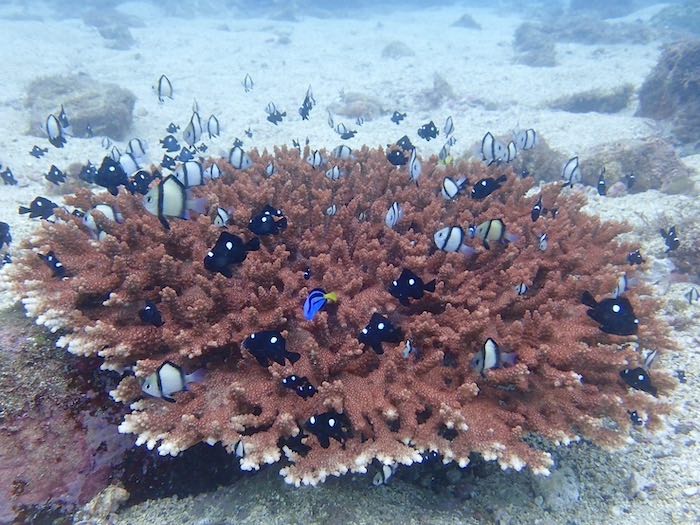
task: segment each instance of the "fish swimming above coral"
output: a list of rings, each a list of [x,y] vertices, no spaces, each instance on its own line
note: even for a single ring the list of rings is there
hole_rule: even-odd
[[[328,448],[330,445],[330,439],[334,439],[342,444],[351,432],[351,425],[346,415],[331,411],[311,416],[306,423],[305,428],[316,436],[322,448]]]
[[[170,175],[159,182],[155,187],[151,188],[143,198],[144,209],[151,214],[157,216],[164,228],[169,230],[170,226],[167,218],[190,219],[190,211],[194,211],[200,214],[205,212],[206,199],[195,199],[191,198],[184,184],[174,175]]]
[[[257,235],[263,236],[268,235],[278,235],[288,227],[287,219],[281,210],[267,204],[257,213],[252,216],[248,225],[248,229]]]
[[[272,330],[267,330],[251,334],[243,343],[243,346],[252,354],[261,366],[268,367],[274,362],[284,366],[286,360],[293,364],[297,362],[302,356],[298,353],[286,350],[286,341],[280,332]]]
[[[260,246],[260,240],[256,237],[245,243],[239,236],[226,232],[222,232],[213,247],[207,253],[204,259],[204,267],[209,271],[221,274],[230,279],[233,275],[233,265],[241,263],[246,260],[248,252],[257,251]]]
[[[142,384],[142,391],[149,396],[162,399],[173,403],[177,401],[172,395],[187,390],[187,385],[193,383],[199,383],[203,381],[206,373],[201,369],[196,371],[191,374],[185,374],[181,367],[171,362],[167,361],[160,366],[157,371],[147,377]]]
[[[628,299],[624,297],[608,298],[599,302],[587,291],[582,294],[581,302],[590,308],[587,313],[592,319],[600,324],[600,329],[605,332],[610,334],[626,336],[636,334],[639,326],[639,319],[636,318],[631,304]]]
[[[407,306],[410,304],[409,299],[419,299],[423,298],[425,292],[434,292],[436,283],[435,279],[431,280],[430,282],[426,283],[418,276],[409,269],[404,268],[398,278],[391,283],[388,290],[392,296],[398,299],[402,305]]]
[[[393,343],[397,343],[402,342],[403,334],[400,328],[396,327],[384,316],[375,312],[366,327],[362,329],[358,337],[359,341],[363,344],[372,348],[376,354],[382,355],[384,351],[382,343],[388,342]]]

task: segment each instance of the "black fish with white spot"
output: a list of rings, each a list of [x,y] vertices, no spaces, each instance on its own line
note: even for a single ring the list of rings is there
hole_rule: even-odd
[[[600,324],[600,329],[604,332],[615,335],[626,336],[636,334],[639,326],[639,321],[635,315],[631,304],[627,298],[623,297],[611,298],[607,298],[599,302],[587,291],[582,294],[581,302],[590,308],[587,313],[592,319]]]
[[[150,301],[147,301],[143,309],[139,310],[138,314],[141,321],[152,326],[159,327],[165,324],[159,311],[156,304]]]
[[[0,221],[0,250],[5,245],[9,246],[12,240],[9,224]]]
[[[47,255],[39,254],[38,255],[47,265],[52,271],[54,276],[62,279],[66,277],[66,270],[62,263],[58,259],[55,255],[53,251],[50,251]]]
[[[341,414],[334,411],[327,412],[311,416],[304,426],[308,430],[316,436],[322,448],[329,448],[331,438],[343,444],[348,436],[352,433],[350,422],[345,414]]]
[[[398,299],[403,306],[408,306],[410,303],[409,299],[421,299],[425,292],[434,292],[436,283],[435,279],[431,280],[430,282],[426,283],[412,271],[404,268],[398,279],[394,280],[388,289],[389,293],[394,297]]]
[[[503,175],[497,179],[495,179],[490,177],[482,179],[475,183],[472,189],[471,195],[472,199],[479,200],[483,199],[487,197],[497,190],[501,188],[502,184],[506,182],[507,178],[506,175]]]
[[[303,376],[301,377],[293,374],[282,379],[282,385],[287,388],[294,390],[296,394],[304,399],[312,397],[316,394],[317,390],[310,382],[307,377]]]
[[[272,330],[267,330],[254,333],[244,340],[243,345],[256,359],[261,366],[268,367],[274,362],[284,366],[287,360],[294,365],[301,357],[300,353],[286,351],[286,341],[280,332]]]
[[[40,147],[36,145],[35,144],[29,154],[38,159],[40,159],[45,154],[48,152],[48,148],[40,148]]]
[[[29,207],[19,206],[19,214],[29,214],[29,218],[39,218],[47,220],[54,214],[54,209],[58,207],[57,204],[44,197],[38,196],[30,203]]]
[[[660,233],[667,247],[665,251],[667,253],[676,250],[680,245],[680,240],[677,234],[675,225],[668,230],[668,233],[664,228],[660,229]]]
[[[260,246],[260,242],[257,237],[245,243],[240,237],[227,232],[222,232],[216,242],[214,246],[206,255],[204,259],[204,267],[209,271],[221,274],[230,279],[233,275],[232,265],[242,263],[247,257],[247,253],[251,251],[257,251]]]
[[[54,165],[51,165],[49,172],[45,175],[45,179],[53,184],[58,186],[66,181],[65,175],[59,168]]]
[[[258,213],[253,216],[249,222],[248,229],[257,235],[276,235],[287,228],[287,219],[284,215],[281,210],[275,208],[268,204]]]
[[[417,131],[418,136],[422,138],[427,141],[429,141],[437,137],[439,133],[439,131],[433,121],[431,121],[421,126]]]
[[[383,354],[384,350],[382,344],[383,342],[398,343],[403,340],[403,334],[400,328],[396,327],[384,316],[375,312],[372,316],[367,326],[362,330],[358,336],[358,340],[363,344],[372,348],[376,354]]]
[[[94,183],[105,188],[115,197],[118,193],[118,188],[120,185],[127,186],[128,182],[128,177],[126,173],[119,162],[108,156],[105,156],[94,180]]]
[[[626,384],[634,389],[646,392],[656,397],[657,395],[657,389],[652,382],[648,371],[641,367],[638,367],[633,369],[625,369],[620,372],[620,376]]]
[[[391,121],[396,124],[399,125],[401,121],[405,119],[407,115],[406,113],[401,113],[397,111],[394,111],[391,118]]]

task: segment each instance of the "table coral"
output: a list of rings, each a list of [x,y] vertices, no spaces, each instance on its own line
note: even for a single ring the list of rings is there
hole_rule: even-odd
[[[641,365],[643,349],[671,349],[666,327],[657,317],[658,304],[640,284],[627,294],[641,323],[636,337],[603,334],[579,300],[586,289],[599,298],[610,295],[622,273],[637,273],[625,261],[631,247],[615,240],[627,227],[582,214],[583,197],[556,184],[543,187],[544,205],[559,207],[559,215],[532,223],[529,212],[538,197],[525,195],[533,179],[520,179],[508,168],[461,162],[445,167],[425,158],[419,187],[412,183],[406,171],[389,165],[382,150],[361,149],[351,160],[337,161],[347,175],[333,182],[307,164],[296,150],[276,149],[272,154],[252,152],[254,168],[240,172],[218,159],[224,177],[195,190],[212,208],[234,209],[232,232],[249,240],[248,219],[268,203],[284,212],[290,224],[279,236],[267,236],[229,278],[206,271],[202,260],[221,232],[205,214],[188,221],[173,220],[169,231],[144,210],[139,197],[79,192],[69,203],[84,209],[103,201],[118,207],[126,221],[100,225],[108,234],[102,242],[94,241],[79,219],[59,211],[62,223],[43,223],[18,253],[4,277],[5,286],[39,323],[61,334],[58,344],[77,354],[102,356],[104,368],[120,370],[133,366],[137,377],[126,375],[112,396],[132,408],[119,429],[137,434],[137,443],[174,455],[200,442],[222,442],[247,470],[288,459],[281,473],[290,484],[316,484],[331,475],[365,471],[373,459],[388,464],[420,462],[428,450],[466,467],[473,452],[517,470],[527,465],[536,473],[547,473],[553,459],[525,439],[533,433],[562,444],[584,437],[610,449],[629,441],[630,409],[646,416],[647,429],[657,429],[669,407],[665,401],[627,387],[619,378],[620,369]],[[444,226],[477,224],[500,217],[517,241],[486,250],[474,241],[475,256],[437,251],[432,235]],[[186,372],[206,366],[206,379],[175,395],[176,403],[142,397],[139,381],[168,360],[183,366]],[[302,354],[298,363],[263,367],[241,344],[252,332],[278,329],[286,339],[287,350]],[[411,340],[418,354],[403,358],[403,344],[385,343],[382,356],[361,345],[357,336],[375,311],[384,315]],[[508,183],[481,202],[462,196],[448,202],[439,194],[443,177],[467,175],[471,184],[484,177],[508,174]],[[437,291],[402,307],[387,289],[405,266],[426,280],[437,279]],[[304,426],[310,417],[333,411],[344,414],[352,429],[343,443],[332,439],[327,449]],[[516,366],[476,373],[469,364],[489,336],[518,357]],[[307,322],[301,310],[305,297],[315,287],[338,293],[339,300]],[[315,396],[304,400],[281,383],[291,373],[305,377],[319,389]],[[142,324],[137,313],[147,299],[156,302],[165,322],[161,328]],[[37,254],[53,250],[68,270],[69,278],[58,281]],[[406,216],[391,230],[383,222],[391,203],[400,202]],[[670,391],[675,381],[656,368],[652,377],[662,397]],[[277,174],[267,178],[264,168],[274,156]],[[526,295],[519,297],[513,288],[522,281],[530,287]],[[548,233],[549,245],[544,253],[538,246],[541,233]],[[334,203],[338,214],[328,217],[324,211]]]

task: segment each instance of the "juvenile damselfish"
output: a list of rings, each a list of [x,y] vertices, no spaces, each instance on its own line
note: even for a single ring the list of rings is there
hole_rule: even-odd
[[[409,299],[421,299],[425,292],[434,292],[436,283],[435,279],[431,280],[430,282],[426,283],[418,276],[410,270],[404,268],[398,279],[393,281],[388,290],[391,295],[398,299],[402,305],[407,306],[410,304]]]
[[[267,330],[254,333],[244,340],[243,345],[256,359],[261,366],[268,367],[274,362],[284,366],[286,360],[293,364],[297,362],[301,356],[299,353],[286,351],[286,341],[280,332],[272,330]]]

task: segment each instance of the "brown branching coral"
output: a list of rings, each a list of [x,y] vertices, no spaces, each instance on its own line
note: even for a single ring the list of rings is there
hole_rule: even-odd
[[[75,353],[104,357],[104,368],[121,369],[132,365],[142,378],[168,359],[190,370],[207,367],[206,379],[175,395],[176,403],[143,397],[137,378],[127,375],[112,396],[132,407],[120,430],[137,434],[139,442],[173,455],[199,442],[222,442],[248,470],[288,458],[281,472],[289,483],[315,484],[330,475],[364,471],[375,458],[386,464],[419,462],[424,451],[435,451],[464,467],[473,452],[517,470],[528,464],[535,472],[546,473],[552,462],[548,454],[531,447],[524,438],[534,433],[559,443],[586,437],[607,448],[625,444],[631,424],[628,409],[645,415],[649,429],[657,428],[669,407],[657,398],[625,386],[618,371],[641,363],[641,353],[622,343],[635,342],[639,350],[671,348],[664,325],[655,317],[657,305],[642,285],[627,294],[641,322],[637,337],[607,335],[588,317],[579,297],[587,289],[598,297],[609,296],[622,272],[632,273],[625,259],[630,248],[615,241],[625,227],[580,213],[583,198],[554,185],[543,188],[544,206],[560,208],[557,217],[531,222],[530,213],[537,196],[525,196],[532,182],[518,178],[507,169],[464,163],[439,168],[433,159],[425,161],[419,187],[412,183],[405,170],[392,167],[382,151],[363,149],[339,164],[345,175],[333,182],[305,162],[295,150],[274,150],[277,174],[267,178],[264,168],[273,155],[253,153],[254,167],[242,173],[219,161],[225,177],[196,190],[213,207],[234,208],[234,223],[228,230],[249,240],[248,219],[268,203],[284,211],[290,226],[279,236],[263,237],[260,251],[251,252],[230,278],[205,270],[202,260],[221,232],[206,215],[189,221],[171,221],[170,232],[144,210],[139,198],[79,192],[71,203],[84,209],[103,201],[117,206],[125,218],[124,224],[106,222],[100,226],[109,234],[102,242],[93,241],[79,220],[65,213],[61,224],[42,224],[13,264],[5,283],[38,322],[62,334],[58,343]],[[476,224],[501,217],[517,241],[487,250],[473,242],[478,253],[472,257],[436,250],[432,235],[444,226]],[[261,330],[280,330],[289,349],[302,355],[298,363],[262,367],[241,344],[248,335]],[[417,355],[403,356],[403,344],[384,343],[385,353],[378,355],[358,342],[358,335],[375,311],[387,316],[418,349]],[[439,193],[443,177],[467,175],[471,183],[504,172],[510,176],[504,187],[480,202],[465,196],[446,202]],[[386,290],[405,266],[427,280],[437,279],[437,290],[404,307]],[[310,417],[333,411],[344,414],[352,430],[343,443],[332,440],[327,449],[304,426]],[[470,363],[489,336],[518,357],[516,366],[476,373]],[[337,292],[339,301],[307,322],[301,304],[314,287]],[[291,374],[307,377],[318,389],[317,395],[304,400],[282,385],[281,379]],[[161,328],[144,325],[136,314],[146,299],[157,302],[165,323]],[[54,250],[71,277],[58,281],[36,254]],[[391,230],[383,221],[394,200],[403,206],[406,216]],[[656,369],[653,380],[662,395],[671,390],[674,381]],[[544,231],[550,238],[546,252],[540,250],[537,240]],[[530,289],[520,297],[513,288],[523,281]],[[335,217],[324,212],[332,203],[338,207]],[[302,276],[308,266],[311,280]]]

